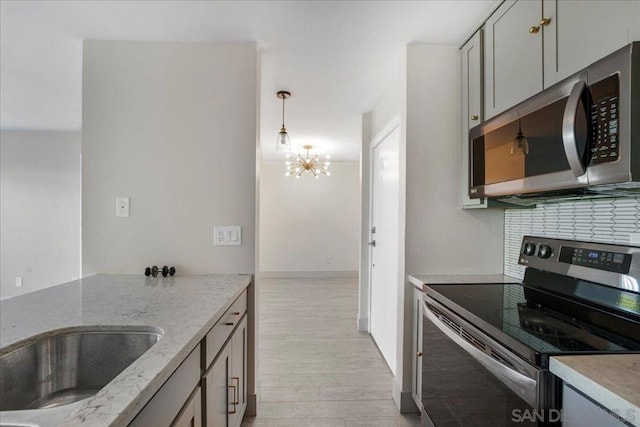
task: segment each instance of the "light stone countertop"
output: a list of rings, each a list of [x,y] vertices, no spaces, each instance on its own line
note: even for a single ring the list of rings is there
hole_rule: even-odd
[[[141,275],[97,275],[9,299],[0,302],[0,349],[29,337],[49,331],[80,326],[149,326],[161,328],[164,333],[160,340],[98,393],[92,397],[73,404],[45,410],[0,412],[0,423],[24,423],[43,427],[54,426],[119,426],[128,424],[196,346],[232,303],[252,281],[252,275],[201,275],[148,278]]]
[[[629,413],[634,415],[631,424],[640,427],[640,354],[613,354],[607,355],[555,356],[550,359],[550,371],[562,380],[611,411],[621,414]]]
[[[425,285],[434,284],[490,284],[494,283],[501,284],[499,283],[506,284],[521,283],[521,280],[516,278],[504,275],[476,274],[410,274],[408,277],[409,282],[418,288],[423,289]]]

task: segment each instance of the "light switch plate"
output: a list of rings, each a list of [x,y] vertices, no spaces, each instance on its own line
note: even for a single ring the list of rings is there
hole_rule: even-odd
[[[214,226],[214,233],[213,246],[237,246],[241,245],[242,238],[241,237],[241,226]]]
[[[127,197],[120,197],[116,198],[116,217],[129,217],[129,198]]]

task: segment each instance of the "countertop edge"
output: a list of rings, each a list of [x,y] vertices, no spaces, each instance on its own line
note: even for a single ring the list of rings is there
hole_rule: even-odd
[[[494,284],[522,283],[520,279],[502,274],[407,274],[407,280],[413,285],[418,288],[422,288],[427,285],[432,284]]]
[[[635,415],[640,414],[640,408],[599,383],[590,378],[585,374],[574,368],[562,362],[562,356],[552,356],[549,365],[550,372],[557,376],[572,387],[604,407],[613,411],[618,410],[622,415],[626,409],[631,409]],[[640,427],[640,417],[637,416],[628,421],[633,425]],[[592,356],[580,356],[583,357],[594,357]]]

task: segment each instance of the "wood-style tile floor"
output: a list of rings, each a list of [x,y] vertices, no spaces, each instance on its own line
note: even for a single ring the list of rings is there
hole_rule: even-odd
[[[357,332],[356,321],[358,300],[356,279],[336,279],[263,279],[258,283],[259,301],[259,401],[257,417],[246,417],[242,425],[246,427],[325,427],[362,426],[391,427],[420,426],[418,414],[401,415],[391,398],[392,375],[369,334]]]

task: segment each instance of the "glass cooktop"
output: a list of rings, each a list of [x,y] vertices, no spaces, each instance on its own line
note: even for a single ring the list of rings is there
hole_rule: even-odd
[[[573,315],[549,309],[527,297],[530,292],[521,284],[459,284],[455,285],[427,285],[433,292],[426,291],[428,294],[495,339],[507,345],[500,337],[501,333],[541,354],[554,354],[576,352],[586,353],[599,352],[619,352],[640,351],[640,343],[587,322],[577,320]],[[489,324],[491,328],[481,323]],[[483,321],[478,322],[474,317]]]

